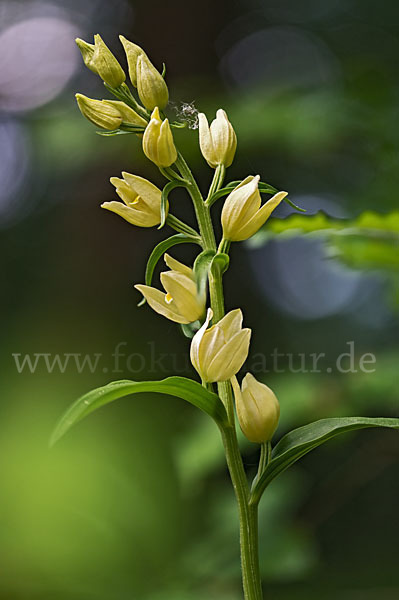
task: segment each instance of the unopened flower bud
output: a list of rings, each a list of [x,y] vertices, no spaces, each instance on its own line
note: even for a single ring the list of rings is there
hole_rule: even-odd
[[[104,103],[114,107],[118,110],[122,118],[123,123],[130,124],[145,128],[147,125],[147,121],[144,119],[124,102],[115,100],[103,100]]]
[[[224,238],[230,241],[240,241],[245,240],[255,234],[258,230],[266,221],[273,211],[288,194],[285,192],[278,192],[261,207],[261,198],[258,186],[260,177],[248,176],[227,197],[222,210],[221,218]]]
[[[193,337],[190,350],[191,362],[204,382],[215,382],[229,380],[240,370],[248,355],[251,332],[249,328],[242,329],[242,323],[243,317],[240,309],[232,310],[217,323],[208,329],[209,323],[213,315],[212,309],[208,309],[207,319],[204,324]]]
[[[167,265],[171,270],[166,272],[161,273],[161,281],[164,288],[166,290],[166,294],[155,288],[144,285],[137,285],[135,286],[143,295],[149,304],[156,312],[177,323],[186,324],[193,322],[199,319],[203,316],[205,309],[205,294],[201,294],[198,289],[193,270],[180,262],[165,254],[164,258]]]
[[[261,444],[270,441],[277,427],[280,414],[280,405],[273,391],[267,385],[260,383],[252,374],[247,373],[242,382],[241,390],[236,378],[232,378],[232,383],[234,391],[237,415],[242,431],[249,441]]]
[[[141,177],[126,172],[122,172],[123,179],[115,177],[111,178],[111,182],[115,187],[117,193],[124,203],[114,201],[102,203],[101,207],[116,213],[130,223],[142,227],[150,227],[161,224],[161,216],[160,212],[162,191],[149,181]]]
[[[95,48],[94,44],[90,44],[77,37],[75,41],[82,55],[83,60],[86,66],[94,73],[98,74],[97,70],[92,62]]]
[[[118,61],[106,45],[99,34],[94,35],[95,45],[89,44],[78,38],[76,42],[82,54],[83,59],[87,67],[100,76],[110,87],[115,88],[119,87],[125,80],[126,76]]]
[[[145,54],[142,48],[130,41],[125,38],[124,36],[120,35],[119,38],[123,46],[125,51],[128,64],[129,74],[130,79],[133,86],[137,88],[137,61],[138,57]]]
[[[174,143],[173,138],[168,119],[162,121],[160,116],[158,106],[152,111],[151,119],[145,130],[143,138],[143,151],[146,156],[159,167],[164,168],[171,166],[177,160],[177,152]]]
[[[83,116],[97,126],[107,130],[114,130],[119,128],[123,120],[120,110],[107,101],[92,99],[80,94],[76,94],[76,99],[80,110]]]
[[[162,110],[167,105],[169,97],[167,86],[164,79],[145,54],[140,54],[137,59],[137,88],[138,94],[142,103],[148,110],[152,110],[157,107]]]
[[[219,109],[216,114],[216,119],[209,125],[205,114],[199,113],[198,117],[199,121],[199,138],[202,155],[211,167],[215,168],[219,165],[226,167],[230,166],[234,159],[237,145],[237,140],[235,132],[224,110]]]

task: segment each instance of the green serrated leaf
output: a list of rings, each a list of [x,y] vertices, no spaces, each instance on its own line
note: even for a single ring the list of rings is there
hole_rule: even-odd
[[[80,398],[68,409],[57,424],[51,437],[50,443],[51,447],[75,424],[97,409],[117,399],[133,394],[144,392],[160,393],[182,398],[203,411],[213,418],[219,426],[227,420],[226,412],[223,404],[217,395],[207,390],[198,382],[182,377],[170,377],[159,381],[144,381],[140,382],[125,380],[113,382],[91,391]]]
[[[380,214],[370,211],[363,213],[354,219],[336,219],[329,216],[322,210],[313,215],[306,216],[294,214],[284,219],[278,218],[270,218],[264,227],[248,242],[250,246],[257,247],[278,236],[290,237],[307,235],[319,237],[326,242],[329,255],[354,268],[378,268],[388,270],[395,270],[399,268],[399,211],[395,211],[388,214]]]
[[[320,211],[315,214],[307,216],[293,214],[284,219],[278,218],[270,218],[267,223],[253,239],[260,241],[264,231],[277,234],[285,233],[293,235],[297,235],[301,233],[312,234],[328,233],[340,235],[362,235],[374,238],[390,238],[399,240],[399,210],[388,214],[379,214],[375,212],[368,211],[360,215],[354,219],[337,219],[329,216],[324,211]]]
[[[259,479],[254,485],[251,496],[254,503],[258,502],[263,492],[273,479],[288,468],[303,456],[318,446],[340,434],[346,432],[365,428],[380,427],[399,429],[399,418],[394,418],[343,417],[337,418],[323,419],[293,430],[284,436],[274,448],[272,454],[272,459]]]

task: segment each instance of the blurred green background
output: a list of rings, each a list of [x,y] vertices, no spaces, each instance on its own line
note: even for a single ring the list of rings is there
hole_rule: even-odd
[[[9,600],[47,600],[126,599],[165,600],[240,599],[240,587],[236,513],[216,426],[188,405],[168,397],[144,395],[117,402],[90,417],[49,452],[46,441],[60,413],[80,394],[114,379],[160,378],[173,374],[195,376],[187,362],[187,341],[174,325],[142,307],[132,284],[143,281],[146,257],[165,232],[137,229],[98,207],[114,195],[108,178],[125,169],[163,184],[154,166],[145,161],[136,136],[100,137],[75,108],[74,92],[102,98],[102,82],[83,66],[73,38],[87,39],[98,31],[122,62],[119,32],[143,46],[159,69],[165,61],[172,103],[170,114],[175,119],[184,101],[213,117],[217,107],[225,107],[239,137],[238,153],[228,179],[259,173],[311,213],[321,209],[334,217],[355,217],[365,209],[387,213],[397,208],[399,116],[399,6],[396,1],[346,0],[242,0],[215,2],[143,2],[123,0],[0,1],[0,213],[2,277],[2,372],[0,459],[0,597]],[[270,362],[256,373],[277,392],[283,413],[277,435],[318,418],[341,415],[398,416],[398,357],[397,272],[391,269],[356,269],[335,260],[321,240],[294,238],[255,246],[235,245],[226,282],[227,308],[243,307],[246,325],[254,328],[252,356],[277,350],[284,355],[277,370]],[[398,439],[394,432],[377,430],[348,435],[316,451],[272,484],[260,507],[261,568],[267,594],[279,599],[391,600],[398,597]],[[64,368],[47,368],[42,357],[32,373],[27,365],[18,373],[17,360],[40,354],[100,355],[95,369],[77,367],[73,356]],[[211,174],[200,155],[195,131],[185,130],[175,134],[205,190]],[[337,357],[348,349],[352,341],[357,365],[364,352],[376,357],[373,373],[342,373],[334,367]],[[297,369],[301,354],[326,353],[321,373],[293,373],[286,361],[290,353]],[[189,203],[177,191],[173,205],[178,215],[192,221]],[[241,440],[248,473],[253,471],[257,457],[256,447]],[[181,260],[192,261],[194,250],[188,246],[171,252]],[[116,366],[113,354],[117,345],[122,356]],[[280,219],[292,211],[278,208]]]

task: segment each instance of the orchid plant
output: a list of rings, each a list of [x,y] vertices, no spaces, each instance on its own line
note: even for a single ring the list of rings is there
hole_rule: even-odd
[[[77,43],[87,67],[101,78],[116,100],[95,100],[78,93],[76,97],[80,112],[100,129],[103,135],[133,134],[141,141],[144,155],[157,166],[167,181],[162,190],[139,175],[123,172],[121,178],[112,176],[111,181],[121,201],[105,202],[102,207],[120,216],[132,225],[140,227],[170,227],[177,232],[156,246],[148,259],[144,283],[135,286],[143,296],[142,304],[146,303],[158,314],[178,324],[190,341],[190,360],[201,381],[174,376],[158,381],[117,381],[87,393],[68,409],[54,430],[52,442],[59,440],[70,427],[101,406],[124,396],[145,392],[157,392],[181,398],[200,409],[213,419],[220,431],[232,484],[237,501],[243,594],[246,600],[259,600],[263,597],[259,566],[257,513],[260,500],[273,480],[311,450],[343,432],[369,427],[399,428],[399,419],[387,418],[348,417],[323,419],[292,430],[272,446],[272,438],[279,420],[280,405],[272,390],[248,372],[239,385],[237,377],[247,358],[250,348],[251,329],[243,327],[243,313],[238,307],[225,313],[223,277],[229,266],[230,243],[249,239],[262,227],[279,204],[286,201],[299,212],[286,193],[261,180],[259,175],[250,175],[242,180],[225,183],[226,171],[234,160],[237,144],[236,133],[224,110],[219,109],[210,126],[204,113],[198,113],[199,145],[203,156],[213,172],[208,194],[203,196],[190,168],[174,142],[172,129],[185,126],[184,122],[169,122],[164,112],[168,104],[169,94],[163,73],[158,72],[142,48],[120,36],[127,60],[130,81],[137,94],[126,84],[126,73],[98,34],[91,45],[78,38]],[[197,231],[170,212],[169,197],[175,188],[184,188],[192,202],[198,226]],[[260,448],[258,470],[253,482],[249,482],[238,443],[236,428],[237,419],[245,437]],[[192,266],[184,265],[166,252],[182,242],[198,246],[198,254]],[[213,204],[223,197],[224,202],[221,214],[222,240],[216,241],[211,212]],[[152,285],[155,267],[163,256],[168,269],[160,274],[163,291]],[[261,194],[271,196],[263,205]]]

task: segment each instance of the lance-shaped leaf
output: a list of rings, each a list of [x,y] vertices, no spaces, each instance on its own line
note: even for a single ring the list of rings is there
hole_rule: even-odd
[[[145,277],[145,282],[147,286],[151,286],[154,271],[157,264],[167,250],[176,245],[184,243],[194,243],[199,244],[198,238],[184,234],[177,234],[159,243],[153,250],[147,262]],[[141,306],[145,304],[145,298],[137,306]]]
[[[272,480],[306,454],[315,448],[338,435],[346,432],[365,428],[380,427],[399,429],[399,418],[378,418],[356,417],[343,417],[337,418],[323,419],[293,430],[284,436],[274,448],[272,454],[272,458],[260,478],[256,481],[251,494],[251,501],[254,503],[258,502],[263,492]]]
[[[165,185],[162,191],[160,212],[161,214],[161,221],[158,229],[161,229],[165,225],[168,212],[168,199],[170,192],[174,189],[178,187],[186,187],[185,183],[181,181],[171,181]]]
[[[220,189],[211,196],[207,202],[207,206],[211,207],[218,199],[231,193],[236,186],[243,182],[240,181],[234,181],[228,183],[225,187]],[[277,188],[271,185],[264,182],[259,182],[258,188],[260,193],[273,194],[278,192]],[[306,212],[306,210],[300,207],[287,197],[282,200],[299,212]]]
[[[266,226],[259,231],[253,239],[253,246],[262,243],[262,236],[265,234],[268,240],[271,234],[278,234],[285,233],[288,235],[296,236],[305,234],[326,235],[363,235],[375,239],[392,239],[399,242],[399,210],[388,214],[379,214],[375,212],[369,211],[363,213],[354,219],[333,218],[323,211],[320,211],[315,214],[307,216],[293,214],[284,219],[276,218],[270,218]]]
[[[313,215],[306,216],[293,214],[284,219],[278,218],[270,218],[265,225],[248,243],[251,247],[258,247],[277,237],[292,237],[305,235],[320,239],[325,242],[327,247],[328,257],[337,259],[353,268],[366,269],[374,268],[395,271],[399,266],[399,210],[386,214],[380,214],[370,211],[364,212],[354,219],[337,219],[329,216],[322,210]]]
[[[212,417],[219,426],[226,421],[227,417],[224,405],[216,394],[209,391],[196,381],[181,377],[170,377],[159,381],[143,381],[139,382],[127,380],[113,382],[89,392],[77,400],[64,414],[56,426],[50,441],[50,445],[54,444],[75,424],[97,409],[117,399],[133,394],[145,392],[159,393],[181,398],[200,409]]]

